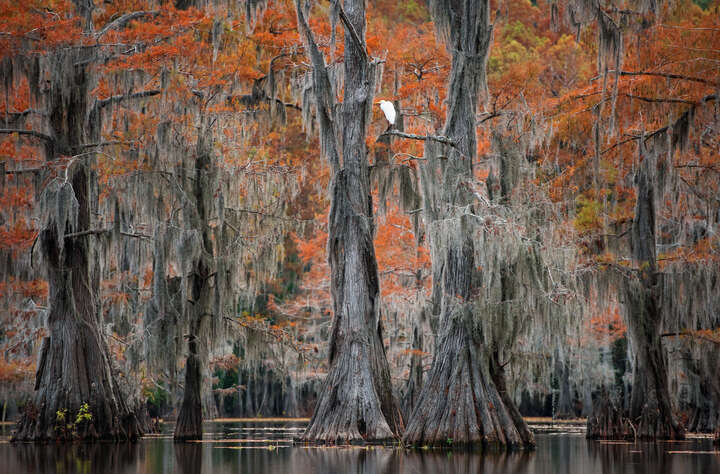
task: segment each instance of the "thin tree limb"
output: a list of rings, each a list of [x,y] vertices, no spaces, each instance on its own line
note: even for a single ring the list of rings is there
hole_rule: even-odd
[[[290,348],[300,355],[302,356],[306,355],[306,351],[304,351],[293,342],[290,335],[283,331],[276,332],[257,324],[252,324],[239,318],[234,318],[226,316],[222,316],[224,320],[234,323],[242,327],[262,333],[276,340],[277,342]]]
[[[620,76],[651,76],[682,80],[710,85],[714,87],[720,87],[720,82],[715,82],[708,79],[698,77],[688,76],[680,74],[648,71],[620,71]],[[617,70],[608,70],[607,74],[615,74]],[[595,80],[599,78],[599,76],[592,79]]]
[[[457,148],[457,145],[455,141],[447,137],[443,136],[423,135],[419,135],[402,132],[395,130],[388,130],[379,136],[393,135],[398,136],[404,138],[416,140],[429,141],[433,141],[447,145]]]
[[[65,239],[85,236],[92,235],[99,235],[113,232],[112,229],[90,229],[88,230],[66,234],[64,236]],[[143,234],[131,233],[121,231],[120,234],[127,237],[139,238],[143,239],[152,240],[151,236]]]
[[[12,134],[16,133],[22,135],[32,136],[52,143],[55,140],[50,136],[33,130],[15,129],[0,129],[0,134]]]
[[[688,337],[701,340],[715,344],[720,345],[720,340],[718,340],[702,334],[698,334],[692,331],[682,330],[684,331],[673,332],[669,332],[661,334],[660,337]]]
[[[161,90],[147,90],[127,95],[118,95],[97,101],[97,107],[102,108],[108,105],[121,102],[125,100],[135,99],[149,97],[161,94]]]
[[[42,166],[37,168],[27,168],[12,170],[5,170],[5,174],[17,174],[30,173],[34,173],[42,171],[43,170]]]
[[[137,11],[124,14],[112,21],[107,24],[98,32],[96,36],[96,40],[99,40],[105,34],[112,29],[118,28],[135,19],[150,15],[155,15],[159,14],[159,10],[154,10],[152,11]]]
[[[5,115],[8,116],[8,120],[15,121],[27,115],[31,114],[35,114],[43,116],[47,115],[45,111],[34,109],[29,108],[21,112],[5,112]]]
[[[658,26],[665,28],[679,29],[683,30],[692,31],[720,31],[720,28],[706,27],[689,27],[678,25],[673,25],[661,24]]]
[[[631,136],[631,137],[616,143],[607,148],[600,153],[604,154],[615,148],[631,141],[638,140],[642,138],[646,141],[651,138],[659,134],[667,131],[672,126],[666,126],[655,130],[647,134],[641,135]],[[690,104],[694,107],[693,108],[703,104],[703,103],[710,102],[717,100],[718,96],[713,94],[703,97],[699,102],[694,102]],[[674,126],[677,122],[677,121],[671,125]]]
[[[626,94],[620,94],[631,99],[638,100],[650,103],[680,103],[684,104],[697,105],[698,102],[683,99],[671,98],[656,98],[641,96],[630,94],[624,93]]]

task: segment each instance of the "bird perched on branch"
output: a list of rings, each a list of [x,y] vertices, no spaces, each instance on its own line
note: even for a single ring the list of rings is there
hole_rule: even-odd
[[[395,123],[397,115],[395,108],[392,102],[384,100],[380,100],[377,104],[379,105],[385,116],[390,125],[389,124],[388,131]]]

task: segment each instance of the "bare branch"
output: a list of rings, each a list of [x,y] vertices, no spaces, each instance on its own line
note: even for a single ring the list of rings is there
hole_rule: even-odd
[[[380,137],[390,135],[398,136],[404,138],[416,140],[429,141],[433,141],[447,145],[457,148],[457,145],[455,141],[449,138],[444,136],[422,135],[411,134],[394,130],[388,130],[381,134]]]
[[[601,154],[604,154],[612,150],[617,147],[632,141],[638,140],[644,137],[645,141],[657,135],[665,132],[669,130],[672,126],[665,126],[643,135],[634,135],[628,138],[614,144],[602,151]],[[691,105],[692,105],[691,109],[695,107],[699,106],[705,103],[710,102],[717,100],[718,96],[713,94],[704,97],[698,102],[692,102]],[[677,120],[673,125],[677,124]]]
[[[720,173],[720,168],[712,165],[689,164],[682,164],[680,165],[675,165],[674,167],[678,169],[683,168],[692,168],[704,170],[711,171],[718,173]]]
[[[91,235],[99,235],[111,233],[113,229],[90,229],[88,230],[66,234],[63,237],[67,239]],[[152,240],[152,237],[148,235],[142,234],[123,232],[121,230],[120,234],[127,237],[138,238]]]
[[[64,236],[65,239],[80,237],[91,235],[98,235],[110,232],[110,229],[90,229],[88,230],[66,234]]]
[[[247,209],[243,209],[226,207],[225,210],[240,214],[241,213],[258,215],[264,217],[272,219],[287,221],[296,222],[314,222],[314,219],[302,219],[275,215],[269,214],[259,211]],[[230,224],[226,222],[226,224]]]
[[[144,16],[153,15],[153,16],[158,14],[160,10],[155,10],[153,11],[139,11],[127,13],[119,17],[107,24],[97,33],[96,38],[99,41],[100,38],[109,31],[113,29],[119,28],[123,26],[130,21]]]
[[[664,333],[659,336],[662,337],[688,337],[720,345],[720,340],[715,339],[711,337],[691,331],[682,330],[684,331],[672,332]]]
[[[244,328],[262,333],[274,339],[279,343],[290,348],[294,351],[302,356],[305,356],[306,351],[304,351],[293,342],[290,335],[286,332],[282,331],[274,331],[261,324],[253,324],[248,321],[238,318],[234,318],[226,316],[222,316],[224,320],[234,323]]]
[[[680,103],[685,104],[696,105],[698,102],[683,99],[671,98],[656,98],[640,96],[635,95],[631,94],[622,94],[622,95],[631,99],[638,100],[650,103]]]
[[[159,90],[148,90],[135,93],[128,95],[120,95],[112,96],[106,99],[98,100],[97,105],[98,108],[102,108],[108,105],[121,102],[125,100],[136,99],[154,96],[159,94],[162,92]]]
[[[720,31],[720,28],[706,27],[689,27],[677,25],[671,25],[661,24],[658,26],[665,28],[679,29],[689,31]]]
[[[91,143],[88,143],[80,145],[80,148],[87,148],[100,147],[116,145],[131,145],[137,142],[132,141],[126,141],[114,140],[112,141],[107,141]]]
[[[8,120],[15,121],[21,118],[31,114],[36,114],[42,116],[48,115],[43,111],[35,109],[27,109],[21,112],[4,112]]]
[[[41,171],[43,170],[42,166],[37,168],[27,168],[12,170],[5,170],[5,174],[15,174],[32,173],[36,173]]]
[[[504,115],[505,114],[501,111],[497,112],[494,112],[487,115],[478,120],[478,125],[483,123],[494,118]]]
[[[672,79],[685,80],[687,81],[700,83],[716,87],[720,87],[720,83],[712,81],[708,79],[697,77],[681,75],[681,74],[659,72],[641,71],[620,71],[620,76],[649,76],[662,77]],[[607,74],[615,74],[617,70],[610,70]],[[599,76],[592,79],[593,80],[599,79]]]
[[[0,129],[0,134],[12,134],[16,133],[20,135],[24,135],[31,136],[44,140],[51,143],[55,140],[50,136],[33,130],[15,129]]]

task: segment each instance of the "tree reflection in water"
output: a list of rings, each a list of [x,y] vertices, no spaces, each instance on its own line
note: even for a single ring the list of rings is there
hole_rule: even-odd
[[[675,460],[682,460],[676,455],[666,451],[684,450],[690,445],[696,445],[691,441],[675,442],[671,443],[663,442],[654,443],[650,442],[635,443],[611,442],[588,442],[588,456],[592,463],[600,467],[595,471],[604,474],[626,473],[641,474],[648,474],[684,472],[696,472],[690,465],[684,463],[675,467]],[[696,454],[692,456],[706,456],[706,454]],[[717,471],[702,471],[697,472],[717,472]],[[693,450],[698,451],[697,445]]]
[[[323,447],[289,446],[291,434],[275,431],[271,424],[266,432],[258,424],[248,425],[235,423],[224,426],[213,426],[212,438],[200,443],[174,443],[170,435],[144,439],[135,444],[95,444],[37,445],[0,443],[0,473],[17,474],[73,473],[88,474],[374,474],[433,474],[437,473],[482,474],[675,474],[720,472],[720,455],[714,451],[710,440],[690,440],[680,443],[609,443],[585,440],[582,436],[561,435],[538,435],[536,451],[502,452],[477,452],[424,449],[409,450],[385,447]]]
[[[0,446],[6,448],[10,455],[4,455],[0,450],[0,471],[14,474],[33,473],[41,474],[50,473],[68,473],[89,474],[133,472],[133,467],[139,459],[145,458],[145,446],[141,443],[104,443],[84,444],[48,444],[44,445],[20,444]]]
[[[176,468],[174,471],[178,474],[200,474],[202,470],[203,446],[201,443],[192,442],[188,443],[174,443],[175,462]]]

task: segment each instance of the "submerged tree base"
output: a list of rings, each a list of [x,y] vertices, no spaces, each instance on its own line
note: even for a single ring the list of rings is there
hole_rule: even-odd
[[[351,343],[347,349],[339,354],[333,362],[315,411],[306,431],[301,438],[300,442],[314,444],[393,444],[398,442],[397,435],[402,426],[399,410],[394,402],[389,381],[389,373],[382,343],[376,334],[370,334],[370,340],[365,343]]]
[[[685,432],[668,422],[664,422],[659,410],[651,403],[646,404],[640,416],[632,417],[627,413],[615,406],[609,396],[605,393],[596,403],[592,415],[588,417],[586,437],[590,439],[619,440],[677,440],[685,438]]]
[[[186,363],[186,371],[184,396],[174,433],[174,440],[179,442],[186,441],[201,440],[203,436],[202,417],[201,384],[202,386],[200,361],[197,355],[197,340],[195,336],[190,336],[189,345],[189,353]]]
[[[485,354],[481,346],[468,335],[466,328],[455,319],[451,318],[452,329],[443,332],[438,345],[441,349],[435,358],[415,409],[409,421],[403,440],[405,444],[417,446],[490,448],[497,449],[522,449],[535,447],[534,437],[507,393],[502,367],[492,357]]]
[[[56,419],[53,423],[46,423],[48,417],[43,415],[42,410],[29,401],[18,424],[18,429],[13,434],[11,442],[18,443],[77,442],[75,441],[92,442],[135,442],[143,433],[134,413],[128,413],[110,426],[100,423],[94,422],[90,419],[80,420],[81,416],[72,415],[74,419],[66,420],[62,417],[68,416],[73,411],[68,409],[56,410]],[[102,408],[103,411],[111,411],[107,405]],[[92,408],[87,412],[92,413]],[[57,418],[62,418],[59,422]]]
[[[329,447],[352,446],[375,446],[392,447],[394,448],[403,446],[397,438],[379,439],[366,440],[364,439],[353,439],[347,440],[339,439],[335,441],[317,439],[315,440],[308,440],[302,437],[295,437],[293,440],[293,445],[299,446],[318,447]]]

